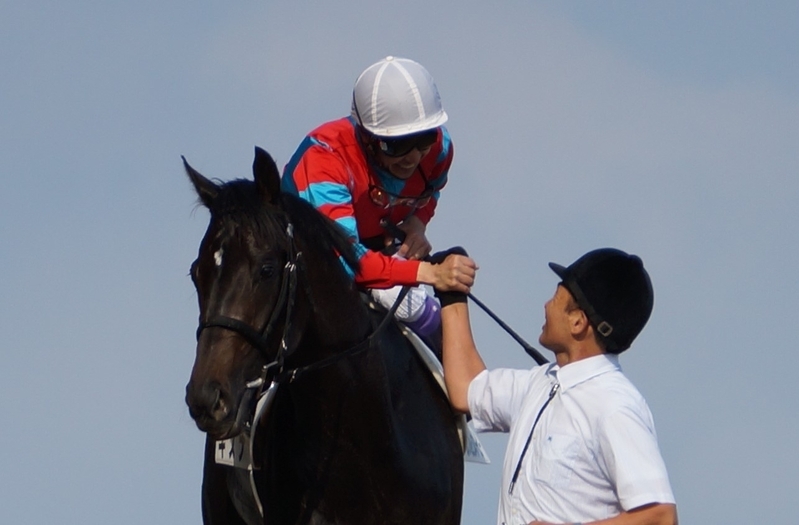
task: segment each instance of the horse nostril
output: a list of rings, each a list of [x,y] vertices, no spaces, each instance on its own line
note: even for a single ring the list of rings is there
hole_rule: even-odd
[[[217,388],[215,397],[213,402],[207,406],[211,407],[210,408],[209,414],[213,419],[217,421],[221,421],[227,416],[228,410],[228,406],[223,395],[222,396],[221,390]]]
[[[225,397],[222,391],[221,386],[217,383],[207,383],[201,389],[192,388],[191,384],[187,386],[187,393],[186,400],[191,417],[196,420],[204,417],[219,421],[223,420],[228,415],[229,405],[225,401]]]

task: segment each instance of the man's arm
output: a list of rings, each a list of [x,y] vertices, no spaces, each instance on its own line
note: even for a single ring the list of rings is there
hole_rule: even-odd
[[[657,503],[636,508],[622,513],[612,518],[597,521],[587,522],[577,525],[678,525],[678,521],[676,505],[670,504]],[[528,525],[556,525],[547,522],[533,521]]]
[[[443,359],[444,377],[451,404],[456,411],[464,413],[469,413],[468,398],[468,388],[473,378],[487,368],[478,353],[473,338],[470,325],[468,307],[466,302],[457,302],[442,307],[441,313],[443,337]]]

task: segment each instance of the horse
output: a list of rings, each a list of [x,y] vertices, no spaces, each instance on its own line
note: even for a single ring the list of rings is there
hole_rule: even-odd
[[[190,271],[199,302],[196,357],[185,394],[190,415],[206,436],[202,489],[203,524],[431,524],[454,525],[460,522],[463,485],[463,455],[453,413],[446,396],[402,334],[393,316],[369,308],[344,266],[357,272],[357,258],[351,241],[336,224],[299,197],[281,192],[279,171],[270,155],[256,146],[252,180],[238,179],[223,183],[206,178],[182,160],[201,204],[210,211],[210,222]],[[248,433],[252,434],[250,466],[244,469],[215,462],[221,445]],[[265,417],[255,417],[256,403],[271,394]]]

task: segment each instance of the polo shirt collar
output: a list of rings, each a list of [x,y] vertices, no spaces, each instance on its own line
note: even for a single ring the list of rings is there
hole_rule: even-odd
[[[578,384],[605,373],[621,370],[618,355],[605,353],[600,355],[580,360],[562,367],[554,366],[548,371],[548,375],[554,376],[555,381],[559,382],[561,391],[566,390]]]

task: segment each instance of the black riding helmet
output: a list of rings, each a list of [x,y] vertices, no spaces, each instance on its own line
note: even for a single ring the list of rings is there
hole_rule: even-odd
[[[651,282],[640,258],[612,248],[603,248],[589,252],[567,267],[553,263],[549,263],[550,268],[562,279],[562,285],[570,292],[581,309],[585,311],[591,324],[609,353],[617,354],[629,348],[633,341],[641,331],[650,317],[653,307],[654,296]]]

